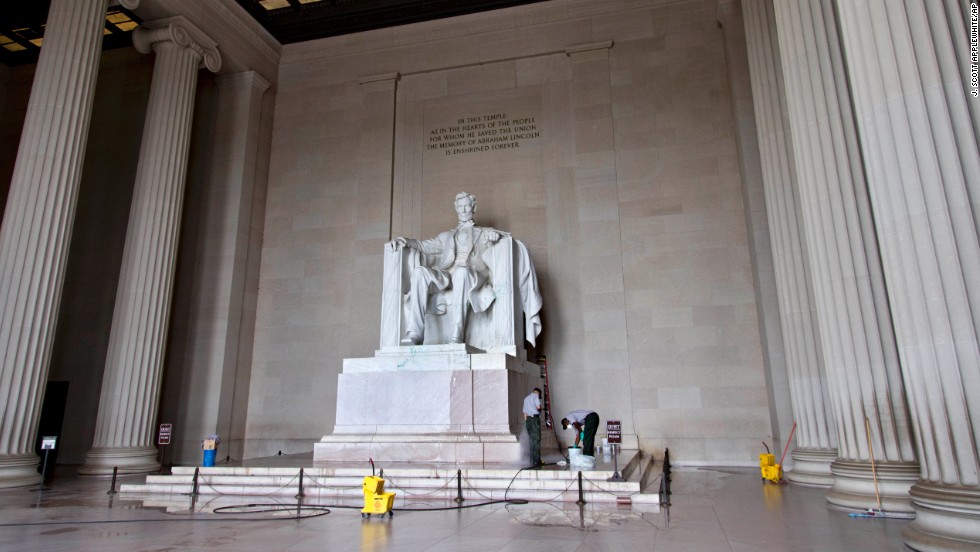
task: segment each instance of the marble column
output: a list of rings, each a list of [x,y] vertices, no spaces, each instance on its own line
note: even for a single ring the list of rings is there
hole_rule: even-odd
[[[120,473],[146,473],[158,470],[154,425],[156,418],[170,308],[178,236],[198,70],[203,66],[216,73],[222,61],[213,41],[181,16],[145,24],[133,33],[134,46],[142,53],[155,52],[156,56],[129,221],[93,445],[78,473],[85,475],[105,475],[118,466]]]
[[[912,512],[908,492],[918,473],[904,389],[867,192],[831,0],[796,0],[774,3],[786,90],[787,105],[800,190],[800,199],[812,273],[821,340],[831,394],[836,401],[835,413],[839,439],[839,456],[832,466],[834,485],[827,495],[829,505],[860,510],[879,507],[892,512]]]
[[[862,2],[837,1],[841,39],[877,234],[920,465],[919,478],[910,492],[917,518],[902,531],[907,545],[916,550],[980,550],[980,347],[977,342],[980,323],[980,128],[975,99],[969,98],[969,3],[961,2],[867,0]]]
[[[39,480],[38,459],[34,452],[36,432],[48,370],[92,108],[100,56],[107,0],[52,0],[48,16],[45,37],[38,62],[0,232],[0,406],[0,488],[32,484]]]
[[[248,327],[252,325],[245,308],[246,276],[250,256],[260,252],[250,249],[254,195],[258,166],[263,97],[270,83],[254,71],[218,76],[218,109],[208,186],[203,192],[201,222],[190,250],[198,252],[191,268],[193,282],[190,306],[183,321],[188,335],[185,353],[169,360],[170,368],[183,374],[178,395],[183,398],[184,406],[179,409],[175,423],[182,431],[177,443],[175,458],[199,458],[200,439],[210,434],[219,434],[222,439],[222,456],[243,457],[245,418],[247,408],[251,362],[248,354],[251,350]]]
[[[829,487],[833,481],[830,466],[837,456],[837,440],[827,388],[827,383],[819,346],[820,340],[812,309],[811,281],[798,213],[798,179],[786,119],[786,105],[774,15],[771,0],[750,0],[743,3],[743,14],[759,140],[777,283],[777,292],[790,381],[790,392],[797,425],[796,446],[793,451],[794,469],[786,475],[793,483]]]

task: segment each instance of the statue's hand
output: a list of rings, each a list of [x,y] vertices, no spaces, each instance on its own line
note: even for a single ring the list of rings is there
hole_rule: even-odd
[[[494,230],[487,230],[485,236],[487,241],[491,243],[495,243],[501,238],[501,234]]]
[[[408,242],[406,238],[402,237],[398,237],[386,243],[386,251],[390,252],[394,252],[406,246]]]

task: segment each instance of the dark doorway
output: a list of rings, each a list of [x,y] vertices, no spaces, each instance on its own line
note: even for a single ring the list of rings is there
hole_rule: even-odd
[[[35,452],[41,457],[42,461],[38,466],[38,472],[40,473],[44,464],[44,453],[41,448],[42,436],[58,436],[56,449],[48,451],[47,463],[43,479],[48,480],[56,463],[58,451],[62,444],[61,433],[66,407],[69,385],[69,381],[48,381],[46,388],[35,443]]]

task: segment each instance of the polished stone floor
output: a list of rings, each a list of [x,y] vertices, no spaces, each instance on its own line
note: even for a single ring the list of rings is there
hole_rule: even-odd
[[[357,509],[330,506],[296,511],[294,500],[257,497],[168,497],[146,502],[119,495],[108,496],[109,480],[79,479],[66,467],[59,470],[44,493],[24,488],[0,490],[0,551],[17,551],[312,551],[504,551],[525,552],[548,551],[695,551],[699,552],[798,551],[882,551],[903,549],[900,531],[907,521],[890,519],[855,519],[825,508],[822,491],[794,486],[762,484],[756,469],[673,469],[671,507],[662,509],[591,504],[544,503],[475,505],[462,509],[449,509],[455,504],[396,499],[394,517],[362,519]]]

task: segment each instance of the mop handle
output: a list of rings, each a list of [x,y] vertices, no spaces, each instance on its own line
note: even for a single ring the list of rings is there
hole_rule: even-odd
[[[780,459],[779,465],[781,466],[782,464],[789,446],[792,440],[793,435],[798,424],[794,421],[790,434],[785,445],[784,450]]]
[[[880,512],[881,508],[881,503],[877,480],[875,462],[873,453],[873,449],[871,437],[871,432],[869,419],[865,416],[865,423],[868,442],[871,465],[876,497],[877,508]]]

